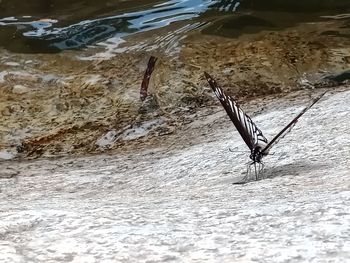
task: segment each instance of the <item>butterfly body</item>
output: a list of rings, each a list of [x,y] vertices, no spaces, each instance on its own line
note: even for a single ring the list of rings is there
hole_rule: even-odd
[[[258,144],[251,150],[250,159],[254,162],[261,163],[264,156],[268,155],[268,152],[264,152],[262,151],[266,145],[267,144]]]

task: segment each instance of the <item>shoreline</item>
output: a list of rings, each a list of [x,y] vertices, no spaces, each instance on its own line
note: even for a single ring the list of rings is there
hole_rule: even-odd
[[[178,129],[184,128],[205,108],[210,108],[217,104],[210,89],[204,79],[203,70],[213,75],[228,93],[233,95],[241,102],[264,98],[270,95],[283,96],[288,93],[311,87],[328,74],[336,73],[350,68],[350,55],[336,40],[341,38],[344,47],[350,40],[339,37],[323,35],[321,33],[339,27],[338,21],[309,25],[297,26],[276,32],[264,32],[232,39],[192,33],[179,43],[180,48],[177,54],[167,55],[164,50],[151,52],[137,51],[119,54],[108,60],[81,61],[75,58],[92,51],[69,51],[58,54],[44,55],[12,54],[3,50],[0,68],[0,110],[2,127],[0,133],[1,152],[8,151],[12,154],[32,158],[48,155],[77,155],[93,153],[102,153],[109,149],[114,150],[121,147],[127,149],[129,144],[137,144],[137,140],[153,142],[156,137],[176,133]],[[159,107],[145,113],[138,112],[144,107],[139,98],[139,90],[148,58],[153,53],[159,58],[150,83],[150,92],[156,96]],[[137,42],[144,38],[151,38],[154,32],[139,35],[129,40]],[[115,143],[103,138],[119,136],[120,140]],[[104,147],[99,146],[100,141]]]
[[[121,155],[122,156],[127,155],[131,156],[136,153],[145,152],[161,152],[165,153],[185,149],[194,145],[210,142],[217,138],[215,129],[221,129],[226,126],[228,133],[236,132],[235,128],[220,105],[219,106],[214,95],[212,99],[215,105],[199,110],[192,114],[189,121],[184,120],[179,126],[174,125],[174,129],[170,133],[159,136],[152,134],[128,141],[120,142],[113,142],[115,147],[98,151],[90,152],[86,153],[72,154],[67,153],[59,155],[58,154],[38,156],[23,157],[0,161],[0,167],[11,166],[16,163],[26,163],[47,161],[49,162],[57,160],[58,161],[88,159],[103,156],[110,158]],[[313,90],[300,90],[284,94],[271,95],[261,98],[256,98],[240,105],[244,110],[253,120],[260,115],[270,111],[278,111],[293,107],[304,107],[315,97],[315,93],[321,93],[325,91],[330,94],[336,94],[350,90],[350,85],[341,85],[334,88],[320,88]],[[283,124],[279,127],[282,128]]]

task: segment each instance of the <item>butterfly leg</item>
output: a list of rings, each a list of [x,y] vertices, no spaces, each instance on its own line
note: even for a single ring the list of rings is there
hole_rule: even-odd
[[[248,163],[247,168],[247,173],[246,178],[247,176],[247,181],[251,180],[252,170],[252,165],[255,163]]]
[[[240,184],[245,183],[249,181],[249,177],[251,170],[251,165],[249,162],[247,165],[247,169],[245,175],[238,183]]]
[[[261,167],[259,172],[262,172],[264,170],[265,166],[266,165],[262,162],[260,163]]]
[[[248,163],[247,165],[247,169],[245,175],[242,179],[238,181],[233,183],[234,184],[244,184],[248,182],[249,180],[249,179],[251,172],[251,167],[252,163]]]
[[[258,181],[259,177],[258,179],[258,173],[256,165],[256,162],[254,162],[254,166],[255,176],[256,181]]]
[[[262,162],[260,163],[259,164],[259,175],[261,172],[262,174],[265,168],[265,164]]]

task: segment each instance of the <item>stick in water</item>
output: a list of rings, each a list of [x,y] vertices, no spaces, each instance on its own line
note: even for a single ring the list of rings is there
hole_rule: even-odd
[[[147,98],[148,94],[148,87],[150,78],[155,66],[155,64],[157,60],[157,58],[153,56],[152,55],[149,59],[146,71],[145,72],[141,86],[140,93],[140,97],[141,101],[143,101]]]

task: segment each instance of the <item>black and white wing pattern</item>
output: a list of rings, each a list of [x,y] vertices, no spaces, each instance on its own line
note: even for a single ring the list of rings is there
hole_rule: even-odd
[[[242,109],[241,109],[233,98],[225,94],[223,90],[217,83],[208,73],[204,72],[205,77],[219,100],[233,123],[250,150],[253,150],[257,145],[261,145],[261,148],[265,147],[268,142],[262,133],[262,132],[255,124],[248,115],[244,113]]]
[[[267,153],[271,148],[274,145],[288,133],[290,132],[293,127],[294,127],[298,120],[302,115],[306,113],[307,109],[308,110],[318,102],[326,93],[327,92],[324,92],[313,100],[310,104],[310,105],[304,108],[295,118],[278,133],[262,150],[262,154]]]

